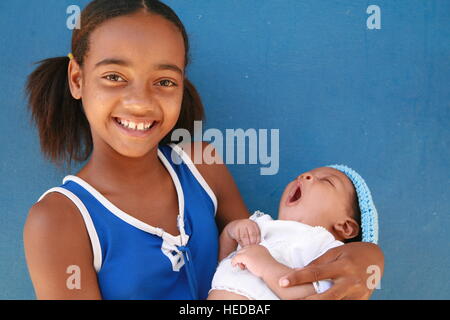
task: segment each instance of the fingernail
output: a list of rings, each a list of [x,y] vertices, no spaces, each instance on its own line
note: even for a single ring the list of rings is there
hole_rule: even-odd
[[[281,279],[279,283],[281,287],[285,287],[289,285],[289,280],[287,279]]]

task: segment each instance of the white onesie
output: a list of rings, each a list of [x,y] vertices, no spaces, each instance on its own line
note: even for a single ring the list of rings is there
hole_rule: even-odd
[[[319,226],[314,227],[299,222],[280,220],[273,220],[271,216],[257,211],[249,218],[257,223],[260,229],[261,239],[260,245],[266,247],[274,258],[279,262],[291,268],[301,268],[307,265],[330,249],[344,244],[343,242],[336,240],[332,234],[324,228]],[[240,248],[238,245],[238,249],[221,261],[212,280],[212,286],[211,290],[224,290],[236,293],[253,300],[275,300],[279,299],[270,289],[263,280],[254,275],[247,270],[241,270],[238,266],[233,267],[231,263],[232,258]],[[332,285],[330,279],[313,283],[316,292],[321,293],[329,289]]]

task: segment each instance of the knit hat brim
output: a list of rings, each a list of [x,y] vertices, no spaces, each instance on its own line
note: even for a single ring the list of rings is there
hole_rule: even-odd
[[[357,195],[359,207],[361,214],[362,242],[370,242],[376,244],[378,243],[378,214],[372,198],[371,192],[366,183],[364,179],[354,170],[344,165],[331,165],[327,167],[333,168],[342,172],[348,177],[353,184]]]

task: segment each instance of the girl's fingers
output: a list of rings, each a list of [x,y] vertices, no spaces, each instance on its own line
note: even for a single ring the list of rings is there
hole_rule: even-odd
[[[295,269],[295,270],[280,278],[280,286],[286,287],[319,281],[320,280],[331,279],[335,278],[342,273],[342,266],[343,268],[342,262],[336,261],[331,263],[319,265],[311,265],[304,268]]]
[[[342,300],[346,297],[349,290],[348,290],[350,286],[347,283],[343,282],[338,284],[334,284],[331,288],[324,292],[319,294],[314,294],[303,299],[307,300]]]

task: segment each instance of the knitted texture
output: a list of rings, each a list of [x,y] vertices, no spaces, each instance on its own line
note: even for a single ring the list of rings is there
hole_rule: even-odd
[[[350,179],[353,184],[356,191],[360,212],[361,210],[361,218],[362,240],[364,242],[370,242],[376,244],[378,243],[378,214],[372,198],[370,190],[367,185],[363,178],[354,170],[344,165],[331,165],[327,167],[333,168],[342,172]]]

